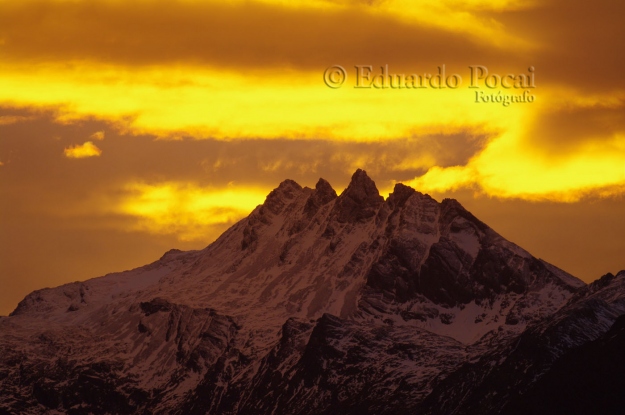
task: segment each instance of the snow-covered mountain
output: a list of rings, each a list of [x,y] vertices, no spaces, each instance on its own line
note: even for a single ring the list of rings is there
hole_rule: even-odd
[[[0,413],[22,413],[307,414],[330,414],[475,413],[494,414],[510,408],[568,351],[601,338],[625,311],[625,271],[588,285],[507,241],[452,199],[439,202],[399,183],[385,201],[364,171],[358,170],[340,197],[323,178],[312,190],[287,179],[268,195],[265,202],[202,251],[168,251],[159,261],[138,269],[33,292],[22,301],[10,317],[0,318]]]

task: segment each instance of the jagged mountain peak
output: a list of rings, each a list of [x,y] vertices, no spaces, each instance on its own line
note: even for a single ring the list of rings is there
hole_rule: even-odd
[[[392,192],[387,199],[387,201],[392,209],[403,206],[404,204],[413,194],[418,193],[415,189],[402,183],[396,183]]]
[[[319,195],[320,199],[329,201],[337,197],[336,191],[334,190],[329,182],[322,178],[319,179],[315,186],[315,193]]]
[[[309,219],[316,214],[318,210],[321,206],[325,205],[337,198],[337,193],[332,187],[329,182],[322,178],[320,178],[317,183],[313,192],[309,197],[304,208],[304,212]]]
[[[267,209],[274,214],[279,214],[288,202],[297,196],[302,191],[302,187],[296,182],[290,179],[287,179],[280,183],[278,187],[273,190],[268,194],[262,207]]]
[[[350,198],[355,201],[378,205],[385,199],[380,195],[375,183],[367,174],[363,169],[357,169],[351,178],[351,180],[348,186],[341,195],[341,197]]]
[[[364,170],[358,169],[353,175],[348,186],[337,199],[334,212],[339,222],[358,222],[367,220],[376,215],[379,208],[384,202],[384,198],[380,195],[375,183],[367,174]]]

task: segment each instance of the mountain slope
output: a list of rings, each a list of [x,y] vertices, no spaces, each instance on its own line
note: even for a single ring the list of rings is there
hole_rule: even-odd
[[[459,375],[494,353],[509,349],[522,336],[556,316],[593,288],[510,243],[463,208],[455,199],[439,202],[399,183],[385,201],[364,171],[358,170],[340,196],[321,178],[313,190],[286,179],[260,206],[203,250],[186,252],[171,250],[157,262],[135,270],[34,292],[23,300],[9,318],[0,318],[0,385],[5,392],[0,399],[0,408],[25,413],[37,413],[46,408],[72,413],[116,412],[250,414],[394,413],[427,405],[429,394],[445,396],[445,379]]]
[[[625,353],[625,316],[621,315],[607,332],[596,340],[569,351],[554,363],[550,371],[542,377],[520,398],[510,402],[504,409],[503,413],[507,415],[535,414],[537,415],[561,412],[573,415],[579,414],[598,413],[606,415],[614,415],[621,414],[625,405]]]
[[[609,274],[589,285],[581,288],[560,310],[542,320],[530,325],[522,334],[495,348],[488,350],[477,361],[466,364],[445,380],[428,396],[421,409],[425,414],[496,414],[519,413],[518,408],[532,404],[536,406],[535,399],[540,383],[536,383],[544,375],[549,373],[555,363],[561,364],[559,359],[603,337],[625,312],[625,270],[616,275]],[[582,378],[571,378],[572,382],[580,382]]]

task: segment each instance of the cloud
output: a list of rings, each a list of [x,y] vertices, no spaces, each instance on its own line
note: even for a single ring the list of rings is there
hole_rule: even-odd
[[[526,144],[521,134],[507,133],[490,142],[488,146],[464,165],[443,168],[438,166],[433,167],[424,174],[410,181],[409,184],[423,191],[441,193],[466,188],[472,189],[484,194],[500,198],[540,201],[576,202],[587,197],[611,197],[621,195],[625,192],[625,135],[616,136],[611,140],[602,140],[601,144],[590,142],[575,151],[559,157],[552,157]]]
[[[319,69],[326,65],[343,61],[353,65],[360,63],[442,63],[503,54],[512,60],[515,55],[509,48],[528,49],[522,39],[502,30],[494,19],[483,19],[458,4],[423,1],[421,5],[402,1],[375,2],[367,6],[353,2],[337,6],[327,2],[317,2],[317,7],[301,2],[292,4],[264,2],[171,1],[164,7],[155,7],[155,1],[129,2],[94,1],[56,2],[52,1],[5,2],[0,7],[0,37],[6,40],[3,49],[8,58],[31,62],[55,60],[88,60],[129,66],[187,62],[247,70],[255,68],[280,68]],[[25,26],[38,26],[37,36],[25,30]]]
[[[79,158],[96,157],[101,155],[102,151],[91,141],[87,141],[81,145],[70,146],[70,147],[64,149],[64,155],[68,158]]]
[[[460,163],[456,166],[433,166],[423,175],[417,177],[411,181],[413,185],[432,192],[444,192],[467,188],[495,197],[566,202],[575,202],[588,197],[612,197],[625,193],[625,100],[617,94],[595,94],[591,96],[580,96],[576,91],[559,88],[551,90],[545,87],[545,95],[550,98],[547,102],[537,102],[534,110],[525,115],[521,123],[512,123],[498,134],[491,136],[482,151],[473,155],[467,163]]]
[[[607,149],[611,146],[611,142],[620,136],[625,135],[625,97],[621,100],[616,96],[576,103],[573,94],[561,93],[564,103],[550,105],[549,107],[543,106],[528,124],[527,132],[525,133],[527,145],[532,147],[537,151],[554,159],[558,159],[570,156],[594,145],[602,146]]]
[[[89,138],[96,140],[100,140],[98,141],[104,140],[105,136],[105,132],[103,131],[98,131],[92,134],[91,134]]]
[[[27,116],[5,115],[4,116],[0,116],[0,126],[5,125],[9,125],[21,122],[25,122],[33,119],[35,117]]]
[[[356,141],[377,141],[435,134],[453,134],[471,129],[474,134],[488,133],[504,128],[508,122],[527,110],[519,106],[485,105],[477,110],[473,90],[364,90],[348,87],[335,91],[324,85],[321,72],[313,74],[288,71],[262,76],[192,67],[142,69],[109,73],[107,69],[87,64],[64,65],[25,69],[18,67],[4,72],[0,69],[0,100],[10,96],[15,103],[45,107],[57,106],[58,121],[69,122],[93,117],[112,121],[118,129],[131,134],[154,134],[164,138],[177,138],[188,136],[200,139],[272,139]],[[160,83],[164,76],[177,87],[164,86]]]
[[[622,75],[622,69],[625,65],[625,54],[615,52],[622,49],[625,36],[625,27],[622,23],[622,17],[625,13],[625,3],[620,1],[600,0],[593,2],[591,8],[585,0],[547,0],[519,10],[486,11],[483,17],[496,19],[507,30],[521,35],[529,42],[537,46],[537,50],[531,53],[536,68],[540,71],[543,85],[547,84],[562,87],[574,88],[578,93],[586,95],[592,92],[625,91],[625,79]]]
[[[214,227],[229,225],[246,216],[258,205],[263,203],[266,194],[264,190],[242,187],[218,188],[204,187],[188,182],[136,183],[126,184],[122,198],[113,202],[115,213],[136,218],[133,230],[159,234],[174,234],[182,241],[199,240],[206,240],[208,235],[214,234]]]

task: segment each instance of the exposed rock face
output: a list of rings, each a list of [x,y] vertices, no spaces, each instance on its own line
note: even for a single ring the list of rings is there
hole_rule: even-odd
[[[625,272],[587,285],[502,238],[452,199],[439,202],[400,183],[385,201],[365,171],[358,170],[340,195],[322,178],[312,190],[287,179],[268,195],[264,203],[202,251],[169,251],[159,261],[138,269],[32,293],[19,304],[12,316],[0,319],[0,413],[38,413],[53,410],[70,413],[273,414],[329,414],[498,413],[516,401],[568,351],[602,338],[625,311]]]

